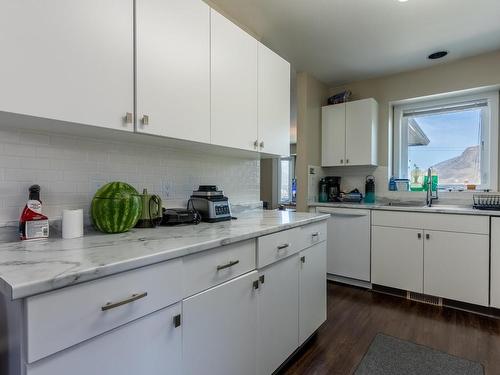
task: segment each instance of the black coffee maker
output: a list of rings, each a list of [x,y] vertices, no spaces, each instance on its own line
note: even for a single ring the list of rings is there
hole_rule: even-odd
[[[340,185],[341,177],[337,176],[328,176],[324,178],[324,181],[326,185],[327,198],[328,202],[334,202],[339,201],[341,191],[340,189]]]

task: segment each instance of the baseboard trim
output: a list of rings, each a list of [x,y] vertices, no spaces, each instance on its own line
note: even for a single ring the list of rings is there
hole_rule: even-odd
[[[354,286],[367,289],[371,289],[372,288],[372,284],[370,282],[351,278],[340,276],[339,275],[327,274],[327,280],[343,284],[351,285]]]

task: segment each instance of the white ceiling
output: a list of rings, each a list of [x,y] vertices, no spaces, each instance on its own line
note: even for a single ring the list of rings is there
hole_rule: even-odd
[[[370,78],[424,67],[444,61],[449,61],[500,49],[500,0],[409,0],[403,4],[395,0],[209,0],[230,16],[262,37],[262,41],[292,63],[297,71],[307,71],[326,83],[337,84]],[[428,61],[426,57],[429,53],[442,49],[449,50],[449,56],[437,62]]]

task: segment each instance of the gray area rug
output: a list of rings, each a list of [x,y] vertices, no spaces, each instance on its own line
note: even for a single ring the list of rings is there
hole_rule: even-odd
[[[483,366],[479,363],[450,355],[427,347],[389,336],[378,333],[355,372],[355,375],[398,375],[402,374],[409,375],[484,375],[484,371]]]

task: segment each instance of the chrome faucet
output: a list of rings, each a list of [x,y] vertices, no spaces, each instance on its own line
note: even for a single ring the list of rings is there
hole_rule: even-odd
[[[434,200],[438,200],[438,190],[436,186],[436,189],[435,196],[433,196],[432,187],[432,168],[428,168],[427,175],[427,182],[426,193],[427,191],[426,198],[426,206],[431,207]]]

